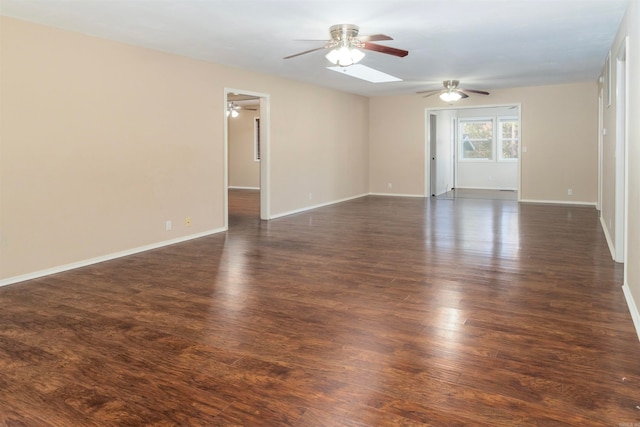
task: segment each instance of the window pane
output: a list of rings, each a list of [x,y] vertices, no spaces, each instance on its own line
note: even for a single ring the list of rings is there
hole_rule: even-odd
[[[518,122],[513,120],[500,120],[500,133],[499,137],[500,149],[500,158],[505,160],[518,158],[519,134],[519,129]]]
[[[461,144],[462,158],[467,159],[485,159],[489,160],[493,158],[493,120],[475,120],[473,121],[462,121],[462,139]]]
[[[502,144],[502,159],[518,159],[518,144],[517,140],[512,139],[506,140],[503,139]]]

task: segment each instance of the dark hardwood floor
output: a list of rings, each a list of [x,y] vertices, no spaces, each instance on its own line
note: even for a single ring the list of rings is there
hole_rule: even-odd
[[[387,198],[371,196],[267,222],[258,220],[257,192],[232,191],[230,202],[230,231],[223,233],[51,276],[0,288],[0,426],[317,426],[640,426],[640,344],[621,290],[622,268],[613,263],[594,208],[524,204],[504,200]]]

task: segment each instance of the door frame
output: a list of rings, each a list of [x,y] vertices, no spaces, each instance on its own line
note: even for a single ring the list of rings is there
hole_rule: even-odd
[[[521,168],[522,157],[524,144],[523,139],[522,108],[522,104],[518,102],[511,103],[507,103],[464,106],[430,107],[425,108],[425,150],[424,166],[424,197],[429,197],[431,193],[431,151],[430,116],[436,112],[446,110],[484,109],[489,108],[515,107],[517,110],[518,121],[520,126],[520,141],[517,165],[517,201],[520,202],[522,198],[522,166]],[[456,166],[457,152],[456,142],[452,142],[454,153],[452,157],[452,169],[454,172],[454,189],[457,185],[457,170]],[[457,116],[456,118],[456,124],[458,124]]]
[[[227,104],[227,99],[229,94],[247,95],[259,98],[260,104],[260,211],[260,220],[271,220],[271,211],[270,202],[271,198],[270,147],[270,94],[240,89],[228,88],[224,88],[223,105],[223,126],[224,132],[223,165],[223,209],[224,229],[228,229],[228,220],[229,212],[228,208],[229,170],[229,161],[228,120],[226,116]]]
[[[616,54],[616,115],[615,119],[616,133],[615,199],[615,262],[627,264],[627,241],[626,237],[628,226],[628,151],[628,127],[629,119],[628,115],[629,81],[628,56],[629,37],[627,36],[623,40]],[[623,274],[626,282],[626,267]]]

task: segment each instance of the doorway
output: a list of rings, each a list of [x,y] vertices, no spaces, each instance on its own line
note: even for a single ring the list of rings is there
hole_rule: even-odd
[[[470,197],[479,199],[483,197],[516,200],[520,200],[520,121],[520,104],[506,104],[468,107],[450,107],[427,109],[425,118],[427,140],[425,146],[426,157],[425,184],[425,194],[442,198]]]
[[[230,215],[240,215],[255,220],[265,220],[270,219],[269,140],[269,95],[250,91],[231,89],[224,89],[224,112],[225,116],[224,127],[224,207],[225,229],[230,227]],[[230,191],[234,197],[230,205]],[[237,211],[230,211],[231,207]]]
[[[628,40],[627,36],[620,47],[616,56],[616,122],[615,195],[615,262],[626,263],[626,248],[627,244],[626,237],[627,224],[628,186],[628,131],[627,127],[628,121],[628,77],[627,60]],[[626,267],[623,277],[626,281]]]

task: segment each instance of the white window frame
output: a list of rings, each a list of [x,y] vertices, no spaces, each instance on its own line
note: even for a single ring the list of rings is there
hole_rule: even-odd
[[[498,156],[497,157],[497,161],[502,162],[517,162],[520,155],[520,123],[518,117],[514,116],[502,116],[497,118],[498,127],[497,138],[498,138],[497,149]],[[515,122],[518,128],[518,138],[507,138],[516,140],[517,144],[517,157],[513,158],[503,158],[503,152],[502,147],[504,139],[502,133],[502,122]]]
[[[458,161],[463,162],[480,162],[484,163],[496,161],[496,117],[465,117],[458,119]],[[491,141],[492,158],[465,158],[464,154],[463,139],[464,133],[463,131],[464,123],[473,122],[491,122],[493,131]]]

